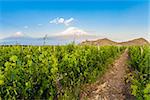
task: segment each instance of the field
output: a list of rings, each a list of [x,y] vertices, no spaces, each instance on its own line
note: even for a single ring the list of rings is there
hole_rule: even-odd
[[[109,65],[113,64],[114,61],[125,51],[129,53],[128,63],[128,67],[131,71],[127,73],[127,78],[126,83],[131,83],[131,95],[140,100],[144,99],[147,100],[150,98],[150,77],[149,79],[150,71],[150,50],[149,46],[132,46],[128,47],[120,46],[81,46],[73,44],[62,46],[17,46],[19,45],[13,46],[0,46],[0,98],[3,99],[47,99],[51,100],[55,99],[64,100],[76,100],[81,99],[82,89],[86,84],[93,84],[98,78],[103,76],[104,72],[105,74],[109,68]]]
[[[150,47],[148,46],[137,46],[135,47],[130,47],[129,49],[130,61],[129,63],[132,70],[132,74],[131,72],[130,75],[129,80],[131,81],[132,85],[131,84],[132,93],[138,100],[142,100],[144,99],[149,100],[150,98]]]
[[[149,25],[150,19],[150,0],[0,0],[0,100],[150,100],[150,29]]]

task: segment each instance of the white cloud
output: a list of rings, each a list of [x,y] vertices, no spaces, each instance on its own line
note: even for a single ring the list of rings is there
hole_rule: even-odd
[[[74,21],[74,18],[70,18],[63,23],[67,26]]]
[[[52,20],[48,23],[55,24],[57,24],[58,20],[57,22],[58,18],[57,18]]]
[[[74,20],[74,18],[70,17],[72,18],[66,19],[65,19],[61,17],[60,18],[58,17],[50,21],[51,24],[63,24],[67,26],[69,26]]]
[[[25,29],[29,28],[29,26],[24,26]]]
[[[58,20],[58,23],[62,23],[62,25],[65,21],[65,19],[63,18],[58,18],[57,22]]]

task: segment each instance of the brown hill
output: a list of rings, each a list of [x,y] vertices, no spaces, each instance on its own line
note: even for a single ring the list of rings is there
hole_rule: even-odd
[[[150,44],[148,41],[143,38],[134,39],[129,41],[123,42],[115,42],[106,38],[102,39],[100,39],[93,41],[87,41],[87,40],[82,42],[82,43],[79,44],[82,45],[98,45],[100,46],[109,45],[107,46],[111,45],[124,46],[138,45],[143,45]]]
[[[117,43],[113,41],[106,38],[102,39],[100,39],[92,41],[89,41],[87,40],[81,43],[81,45],[117,45]]]
[[[149,44],[149,42],[143,38],[137,38],[139,39],[135,39],[125,42],[118,43],[121,45],[127,46],[130,45],[144,45]]]

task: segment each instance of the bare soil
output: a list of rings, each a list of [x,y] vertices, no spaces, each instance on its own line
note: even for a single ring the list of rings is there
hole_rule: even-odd
[[[112,65],[103,76],[94,83],[85,85],[83,88],[83,92],[81,93],[80,98],[82,100],[132,100],[132,99],[129,92],[129,85],[127,84],[125,84],[125,79],[124,79],[127,73],[127,69],[128,69],[127,65],[128,57],[128,50],[124,50],[126,51],[117,59],[115,61]]]

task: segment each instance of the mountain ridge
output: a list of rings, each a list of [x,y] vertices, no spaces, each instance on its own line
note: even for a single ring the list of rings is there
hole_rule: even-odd
[[[81,42],[80,45],[94,45],[103,46],[108,45],[108,46],[112,45],[116,46],[114,45],[121,46],[125,46],[138,45],[143,45],[150,44],[146,39],[142,38],[138,38],[130,40],[123,42],[116,42],[111,40],[107,38],[102,38],[104,39],[99,39],[91,41],[86,40],[86,41]]]

